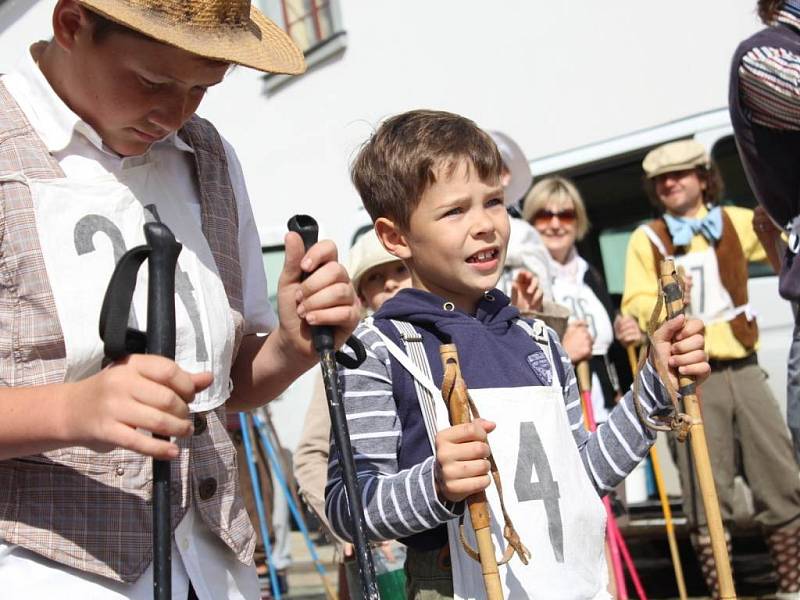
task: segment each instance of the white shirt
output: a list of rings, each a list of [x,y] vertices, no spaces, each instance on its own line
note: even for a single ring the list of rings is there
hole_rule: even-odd
[[[67,179],[84,180],[104,176],[121,174],[123,170],[150,162],[158,162],[160,172],[168,172],[172,201],[185,204],[200,229],[201,225],[199,192],[194,172],[193,150],[174,133],[155,144],[143,156],[121,157],[105,147],[96,131],[69,109],[55,93],[29,54],[14,71],[3,77],[2,81],[48,149],[58,162]],[[200,600],[253,599],[260,597],[254,565],[241,565],[224,543],[211,533],[192,506],[176,528],[173,539],[173,598],[185,600],[190,578]],[[49,597],[56,589],[61,597],[106,600],[119,599],[146,600],[152,599],[152,565],[134,585],[127,585],[65,567],[21,548],[0,542],[0,588],[11,597]],[[269,333],[277,324],[276,317],[269,303],[260,244],[240,164],[232,148],[224,142],[230,177],[237,203],[239,222],[239,250],[242,270],[244,334]]]

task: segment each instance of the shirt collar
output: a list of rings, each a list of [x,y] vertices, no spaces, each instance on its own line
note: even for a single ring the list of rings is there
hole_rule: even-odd
[[[777,21],[786,25],[787,25],[795,30],[800,30],[800,0],[786,0],[786,1],[778,14]]]
[[[23,112],[49,152],[54,153],[65,150],[76,133],[83,136],[94,146],[100,150],[110,154],[115,154],[104,145],[99,134],[68,107],[64,101],[57,95],[33,58],[31,52],[27,52],[13,70],[4,79],[4,83],[13,97],[17,100]],[[175,131],[153,146],[172,145],[178,150],[193,153],[193,149],[179,137]]]

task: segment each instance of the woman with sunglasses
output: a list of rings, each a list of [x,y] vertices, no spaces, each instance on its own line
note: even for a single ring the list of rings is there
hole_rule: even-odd
[[[592,376],[592,403],[597,421],[604,421],[620,390],[615,367],[607,356],[615,338],[613,323],[613,306],[606,286],[601,274],[578,254],[575,243],[584,237],[590,225],[582,198],[573,183],[562,177],[546,177],[535,184],[526,197],[523,207],[523,218],[532,224],[539,234],[549,253],[554,300],[570,309],[572,324],[564,336],[563,345],[574,364],[589,359]],[[637,338],[640,334],[637,323],[630,317],[617,316],[616,331],[626,331],[633,324]],[[619,336],[622,344],[636,342],[628,336]],[[581,335],[581,328],[589,335]],[[591,338],[588,345],[585,337]]]

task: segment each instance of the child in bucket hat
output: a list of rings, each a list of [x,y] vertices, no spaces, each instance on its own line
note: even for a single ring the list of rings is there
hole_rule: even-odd
[[[235,451],[225,430],[226,411],[248,410],[269,400],[316,362],[308,323],[332,325],[341,344],[358,320],[358,303],[332,242],[322,242],[306,252],[298,235],[286,236],[286,263],[278,284],[279,320],[270,308],[255,224],[237,155],[211,124],[194,114],[208,88],[222,81],[231,64],[290,74],[304,71],[303,56],[289,38],[246,0],[59,0],[54,6],[52,40],[35,44],[17,68],[0,79],[0,206],[2,210],[0,312],[0,570],[0,586],[7,597],[44,597],[54,591],[68,598],[152,598],[151,457],[171,460],[172,587],[175,599],[254,599],[260,596],[252,562],[253,531],[239,494]],[[155,220],[166,223],[183,245],[176,272],[176,361],[137,353],[106,368],[97,329],[104,291],[119,255],[143,242],[142,224]],[[144,328],[146,284],[134,294],[132,318]],[[314,272],[301,283],[301,272]]]

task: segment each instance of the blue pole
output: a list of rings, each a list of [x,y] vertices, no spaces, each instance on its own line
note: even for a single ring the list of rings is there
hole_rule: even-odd
[[[269,572],[273,595],[276,600],[281,600],[280,588],[273,562],[272,555],[272,551],[269,536],[260,482],[256,467],[250,435],[248,417],[247,413],[242,412],[239,415],[242,434],[250,477],[256,503],[260,529],[268,564]]]
[[[316,568],[320,575],[327,584],[327,574],[319,558],[307,527],[290,491],[280,465],[277,454],[266,432],[266,425],[259,415],[253,414],[252,416],[258,433],[262,443],[268,455],[272,468],[272,472],[282,491],[285,496],[293,517],[298,527],[302,533],[311,556]]]

